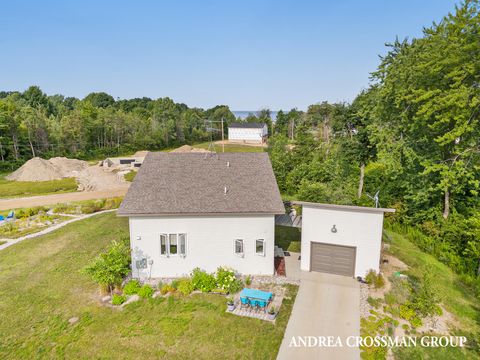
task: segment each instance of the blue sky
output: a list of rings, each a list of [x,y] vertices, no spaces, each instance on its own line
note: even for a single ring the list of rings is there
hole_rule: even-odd
[[[421,36],[422,29],[454,9],[455,1],[438,0],[288,1],[122,1],[42,1],[2,0],[2,19],[0,23],[0,90],[23,90],[34,83],[50,94],[60,93],[69,96],[83,97],[91,91],[104,91],[120,98],[148,96],[154,98],[167,96],[191,106],[208,107],[226,103],[234,110],[257,110],[266,106],[272,110],[296,108],[304,109],[310,104],[322,101],[351,101],[360,90],[368,86],[369,75],[378,65],[378,55],[385,53],[385,43],[400,38]]]

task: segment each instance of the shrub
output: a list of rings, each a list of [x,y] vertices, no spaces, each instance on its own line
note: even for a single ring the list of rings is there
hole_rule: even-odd
[[[413,308],[423,317],[432,316],[437,314],[439,306],[440,299],[432,278],[431,272],[427,269],[424,273],[421,281],[418,285],[414,292],[412,304]]]
[[[103,210],[115,209],[119,207],[123,199],[122,197],[117,197],[113,198],[109,198],[105,200],[104,205],[102,209]]]
[[[367,301],[372,307],[377,308],[381,305],[382,301],[382,299],[380,298],[374,298],[369,296],[367,299]]]
[[[248,275],[245,280],[245,284],[248,286],[250,286],[252,282],[250,275]]]
[[[209,292],[213,290],[216,286],[216,280],[214,276],[198,268],[195,268],[192,272],[192,284],[194,288],[203,292]]]
[[[190,279],[181,279],[178,283],[177,290],[180,292],[184,295],[189,295],[194,289],[193,290],[193,285]]]
[[[385,285],[385,281],[382,275],[374,270],[373,269],[368,271],[367,275],[365,276],[365,280],[367,284],[372,285],[377,289],[381,288]]]
[[[123,289],[124,294],[129,295],[137,294],[139,289],[141,288],[140,284],[138,280],[132,279],[126,284],[125,285]]]
[[[419,317],[415,316],[414,317],[409,320],[411,321],[409,321],[412,327],[417,328],[422,326],[422,321]]]
[[[123,304],[126,300],[126,296],[125,295],[113,294],[112,299],[112,305],[119,305]]]
[[[405,304],[407,305],[401,305],[399,308],[400,317],[408,321],[417,316],[416,315],[415,310],[411,308],[410,304]]]
[[[124,174],[124,179],[129,182],[133,182],[133,181],[135,177],[137,172],[132,170],[133,171],[127,172],[129,173]]]
[[[165,286],[164,284],[160,290],[161,294],[164,295],[170,292],[174,292],[176,290],[169,285],[170,284],[165,284]]]
[[[105,252],[96,257],[93,261],[81,271],[91,277],[91,279],[100,285],[103,291],[110,291],[115,285],[119,285],[122,283],[123,279],[130,271],[130,265],[131,259],[130,252],[130,248],[128,244],[128,238],[124,238],[119,242],[113,241]]]
[[[179,279],[176,279],[172,280],[172,281],[170,285],[173,289],[177,290],[178,288]]]
[[[235,274],[233,270],[225,267],[218,267],[216,274],[216,284],[218,288],[226,290],[229,293],[235,293],[241,290],[242,284],[240,280],[236,278]]]
[[[151,298],[154,292],[153,288],[150,285],[146,284],[139,289],[137,293],[140,297],[145,298]]]

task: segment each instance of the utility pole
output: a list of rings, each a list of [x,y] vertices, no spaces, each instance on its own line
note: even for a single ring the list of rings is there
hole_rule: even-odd
[[[222,153],[226,152],[223,150],[225,150],[224,145],[224,119],[222,115],[221,121],[221,125],[222,139]]]

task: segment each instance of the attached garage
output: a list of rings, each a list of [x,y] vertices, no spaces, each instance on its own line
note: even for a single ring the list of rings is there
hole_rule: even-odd
[[[394,212],[394,209],[388,209],[313,203],[303,202],[295,202],[296,205],[302,205],[301,261],[300,266],[301,270],[322,272],[353,277],[364,277],[370,269],[379,271],[384,212]]]

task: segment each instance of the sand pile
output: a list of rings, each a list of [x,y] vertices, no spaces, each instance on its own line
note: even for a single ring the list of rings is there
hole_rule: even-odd
[[[11,174],[7,176],[7,180],[24,181],[46,181],[59,179],[67,177],[74,177],[76,173],[88,167],[88,162],[62,157],[53,158],[48,160],[36,157],[29,160],[21,167]]]
[[[189,145],[184,145],[180,147],[171,151],[171,152],[178,153],[207,153],[212,152],[205,149],[200,148],[196,148]]]
[[[116,172],[112,171],[108,171],[99,166],[91,166],[79,172],[76,176],[79,185],[78,188],[79,191],[90,191],[109,190],[113,188],[128,187],[129,184],[126,182],[123,176],[119,176]]]

